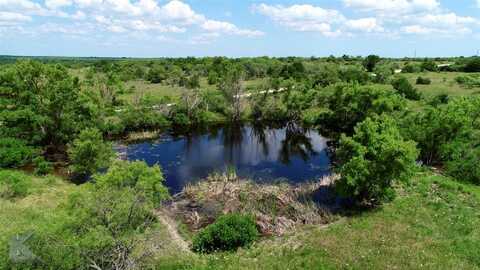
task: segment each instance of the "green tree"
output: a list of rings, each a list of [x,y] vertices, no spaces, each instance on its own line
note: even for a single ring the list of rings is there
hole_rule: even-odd
[[[79,99],[80,87],[78,78],[72,78],[65,67],[58,65],[47,65],[28,60],[29,61],[20,61],[0,73],[0,123],[1,121],[0,132],[1,136],[23,139],[29,144],[35,145],[48,146],[54,151],[58,151],[62,146],[71,141],[78,131],[83,129],[88,121],[83,121],[90,116],[86,115],[77,109],[81,106]]]
[[[230,116],[232,121],[239,121],[244,108],[242,100],[242,96],[244,92],[243,77],[243,72],[237,67],[231,67],[222,79],[219,84],[219,88],[223,95],[229,106]]]
[[[480,57],[476,56],[478,57],[473,57],[472,59],[468,60],[466,64],[465,63],[464,71],[467,72],[480,72]]]
[[[467,98],[458,98],[451,100],[446,104],[440,104],[435,107],[430,106],[419,112],[411,113],[403,118],[402,123],[404,136],[417,142],[420,150],[420,157],[424,163],[431,165],[442,164],[444,160],[442,157],[442,148],[447,146],[454,141],[474,141],[471,137],[480,127],[480,98],[476,97],[471,97]]]
[[[139,161],[131,162],[118,160],[113,163],[105,174],[98,174],[94,176],[97,186],[107,188],[132,188],[138,192],[142,193],[151,202],[157,207],[161,202],[169,197],[168,189],[164,185],[164,178],[161,170],[158,165],[150,167],[144,162]]]
[[[392,85],[397,92],[406,98],[412,100],[419,100],[421,99],[421,95],[416,88],[413,87],[410,83],[407,78],[403,77],[401,77],[397,79],[392,81]]]
[[[345,84],[336,86],[334,92],[331,96],[327,97],[326,102],[328,110],[320,114],[317,122],[328,129],[332,132],[352,134],[357,123],[361,122],[370,116],[379,115],[383,113],[389,113],[402,110],[405,105],[404,99],[393,92],[380,87],[366,86],[360,86],[357,84]]]
[[[392,199],[395,193],[393,187],[395,181],[406,181],[413,171],[415,166],[415,162],[418,155],[414,142],[404,140],[395,124],[395,120],[387,116],[382,116],[375,119],[368,118],[364,121],[355,127],[355,134],[351,137],[342,135],[337,153],[337,156],[341,164],[338,171],[341,176],[340,180],[336,184],[337,189],[341,195],[353,198],[356,202],[370,204],[376,204],[386,200]]]
[[[379,56],[375,55],[370,55],[366,57],[363,62],[363,66],[366,68],[368,72],[373,72],[374,69],[377,64],[377,63],[381,61],[381,59]]]
[[[147,80],[151,82],[152,83],[157,84],[163,82],[166,78],[167,80],[167,72],[163,66],[159,65],[156,65],[150,69],[147,74]]]
[[[429,71],[433,72],[438,71],[438,67],[436,63],[434,61],[430,60],[427,60],[423,62],[422,61],[421,68],[424,71]]]
[[[104,142],[101,132],[95,128],[89,128],[82,131],[69,147],[68,152],[71,164],[70,168],[74,175],[83,176],[87,176],[96,172],[98,169],[107,167],[110,163],[111,159],[113,156],[113,150],[111,144]]]
[[[387,64],[383,64],[379,65],[376,65],[373,71],[375,74],[376,75],[374,81],[378,83],[384,84],[387,83],[390,78],[393,74],[393,70],[391,65]]]

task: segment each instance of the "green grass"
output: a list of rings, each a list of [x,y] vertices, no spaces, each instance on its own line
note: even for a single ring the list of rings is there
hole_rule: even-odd
[[[401,76],[407,77],[412,84],[427,98],[430,98],[440,94],[447,94],[451,96],[464,96],[471,95],[480,94],[480,88],[467,88],[460,85],[455,81],[455,77],[469,75],[468,73],[454,72],[424,72],[423,73],[401,74]],[[431,79],[432,83],[429,85],[416,85],[416,80],[419,76]]]
[[[132,81],[125,82],[125,89],[129,89],[133,87],[134,91],[130,93],[121,95],[121,99],[125,101],[129,102],[133,101],[135,97],[143,95],[149,95],[153,98],[158,100],[165,97],[169,99],[174,103],[182,94],[184,88],[177,86],[167,85],[166,83],[154,84],[144,80],[136,80]],[[200,89],[203,91],[218,91],[217,86],[208,84],[206,78],[200,78]],[[260,79],[255,80],[245,81],[245,87],[247,91],[250,89],[260,86],[266,80]]]
[[[28,196],[11,200],[0,199],[0,269],[5,269],[3,264],[7,262],[1,260],[8,257],[8,243],[13,236],[17,234],[23,234],[27,232],[35,232],[42,226],[48,226],[56,217],[58,213],[55,210],[67,197],[72,191],[78,188],[74,185],[66,182],[54,176],[40,177],[34,177],[27,174],[23,175],[31,181],[31,187],[28,192]]]
[[[317,227],[305,227],[287,237],[265,240],[257,244],[253,248],[237,252],[198,257],[166,259],[159,263],[159,270],[168,265],[173,269],[385,269],[480,269],[480,214],[478,210],[480,205],[480,187],[460,184],[444,177],[426,173],[416,177],[412,185],[401,190],[398,198],[392,202],[375,211],[367,212],[351,217],[343,217],[340,221],[325,228]]]

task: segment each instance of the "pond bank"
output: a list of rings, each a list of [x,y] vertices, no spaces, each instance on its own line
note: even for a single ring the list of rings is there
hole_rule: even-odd
[[[292,231],[299,225],[306,224],[328,224],[334,220],[333,213],[338,206],[335,195],[330,192],[328,200],[324,195],[322,202],[315,201],[315,195],[320,191],[331,188],[338,177],[334,175],[324,177],[313,182],[291,185],[286,183],[268,184],[259,184],[249,180],[240,178],[233,174],[213,174],[203,181],[185,187],[182,192],[174,196],[172,200],[166,205],[165,210],[168,215],[186,225],[189,231],[195,232],[214,222],[219,216],[230,213],[240,213],[254,215],[259,232],[264,236],[280,236]]]

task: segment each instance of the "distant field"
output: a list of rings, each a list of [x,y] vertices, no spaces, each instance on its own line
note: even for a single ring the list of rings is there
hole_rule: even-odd
[[[432,97],[441,94],[447,94],[453,96],[460,96],[469,95],[480,94],[480,88],[467,88],[460,85],[454,79],[459,76],[472,75],[472,73],[450,72],[423,72],[425,73],[401,74],[401,76],[407,77],[411,83],[425,95],[425,97]],[[429,85],[416,85],[416,80],[419,76],[431,79],[432,83]]]
[[[181,95],[183,88],[178,86],[174,86],[163,83],[157,84],[153,84],[147,81],[143,80],[137,80],[133,81],[129,81],[125,83],[125,88],[129,89],[133,87],[134,91],[132,93],[124,94],[121,98],[126,101],[131,101],[135,96],[140,95],[150,95],[154,98],[168,97],[173,99],[173,100]],[[208,84],[206,78],[201,78],[200,83],[200,89],[203,91],[217,91],[217,86]],[[246,81],[245,86],[247,91],[252,87],[257,87],[265,81],[262,79],[258,79],[256,80]]]

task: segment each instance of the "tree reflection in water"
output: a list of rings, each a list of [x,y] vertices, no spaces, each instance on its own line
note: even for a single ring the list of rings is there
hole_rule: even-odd
[[[285,139],[281,142],[281,146],[279,155],[279,159],[282,163],[287,165],[291,163],[291,158],[295,156],[299,156],[302,160],[307,161],[311,158],[311,156],[318,154],[314,149],[310,139],[307,135],[308,130],[292,122],[288,122],[285,128]]]

